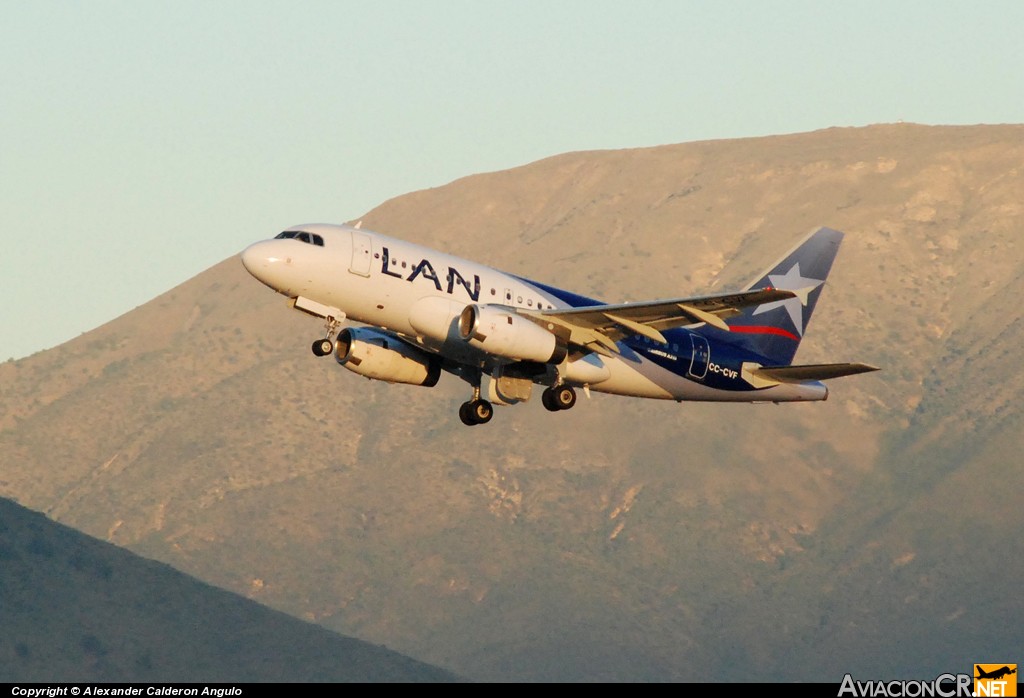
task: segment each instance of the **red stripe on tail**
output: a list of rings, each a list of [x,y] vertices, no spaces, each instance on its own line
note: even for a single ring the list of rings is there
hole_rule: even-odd
[[[786,330],[777,327],[767,326],[734,326],[730,325],[730,331],[735,332],[753,334],[770,334],[785,337],[799,342],[800,338],[794,334]]]

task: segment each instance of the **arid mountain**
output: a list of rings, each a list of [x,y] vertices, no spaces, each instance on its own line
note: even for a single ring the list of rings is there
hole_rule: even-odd
[[[177,681],[194,682],[452,681],[452,675],[414,661],[386,649],[341,636],[198,581],[168,567],[81,534],[0,497],[0,655],[0,682],[143,682]]]
[[[498,411],[490,425],[466,429],[455,415],[469,388],[450,376],[433,389],[368,382],[308,352],[321,329],[228,260],[140,308],[61,347],[0,366],[0,492],[76,528],[287,612],[476,679],[639,680],[840,680],[847,670],[859,678],[925,678],[1004,658],[1024,645],[1020,596],[1024,420],[1021,416],[1024,270],[1024,126],[931,127],[897,124],[774,137],[565,155],[395,198],[364,216],[363,227],[425,243],[613,303],[739,288],[812,228],[825,224],[848,233],[797,360],[867,361],[884,371],[835,381],[827,403],[773,406],[658,403],[596,395],[569,412],[550,414],[534,403]]]

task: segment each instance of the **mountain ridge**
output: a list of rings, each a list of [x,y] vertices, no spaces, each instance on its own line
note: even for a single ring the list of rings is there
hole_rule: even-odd
[[[738,289],[818,224],[843,230],[847,236],[797,358],[800,363],[857,360],[883,367],[883,372],[834,381],[827,403],[771,407],[662,403],[598,395],[554,416],[533,403],[500,411],[486,428],[465,429],[454,414],[469,390],[447,375],[433,390],[368,382],[308,353],[319,326],[247,276],[236,258],[228,259],[128,314],[51,351],[0,365],[0,447],[4,455],[0,491],[67,524],[305,619],[483,680],[737,680],[735,666],[749,679],[837,681],[849,667],[885,675],[932,675],[1021,644],[1014,579],[1022,563],[997,556],[1024,522],[1005,494],[1020,482],[1019,349],[1024,337],[1020,311],[999,301],[1023,292],[1024,126],[932,127],[896,124],[619,151],[571,153],[397,197],[362,216],[363,225],[610,302]]]
[[[0,497],[0,625],[5,629],[0,642],[0,680],[11,682],[282,682],[455,681],[455,676],[381,648],[344,637],[194,580],[166,565],[149,561],[58,524]]]

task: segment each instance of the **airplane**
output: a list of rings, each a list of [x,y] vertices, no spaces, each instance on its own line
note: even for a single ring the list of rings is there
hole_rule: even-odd
[[[690,401],[774,403],[828,399],[825,380],[879,369],[864,363],[792,364],[844,234],[825,227],[815,230],[741,291],[651,301],[609,304],[363,228],[357,225],[312,224],[292,226],[274,238],[249,245],[240,255],[245,269],[260,282],[288,298],[290,307],[325,320],[325,336],[313,342],[312,352],[319,357],[333,353],[338,364],[359,375],[383,381],[433,387],[444,370],[469,383],[473,396],[459,407],[460,421],[469,426],[490,422],[495,404],[506,406],[529,401],[534,385],[544,386],[540,401],[551,413],[570,409],[577,403],[576,389],[636,397]],[[483,375],[489,376],[487,398],[482,397]],[[345,320],[362,324],[340,329]]]
[[[1011,668],[1007,665],[995,670],[987,672],[979,667],[982,665],[974,665],[977,667],[978,675],[974,678],[981,679],[992,679],[997,680],[1016,673],[1016,668]]]

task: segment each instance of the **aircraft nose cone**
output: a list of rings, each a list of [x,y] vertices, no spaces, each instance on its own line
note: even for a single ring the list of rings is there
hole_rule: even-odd
[[[268,261],[267,256],[261,249],[262,243],[254,243],[243,250],[240,256],[243,265],[248,272],[254,276],[259,277],[259,271],[266,268]]]
[[[243,266],[253,277],[268,286],[282,292],[289,283],[287,269],[290,265],[290,258],[283,256],[277,240],[266,240],[249,245],[240,255]]]

